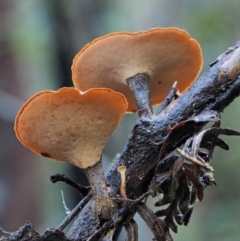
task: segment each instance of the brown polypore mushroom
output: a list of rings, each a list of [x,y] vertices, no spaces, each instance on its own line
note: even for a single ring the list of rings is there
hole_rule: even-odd
[[[52,91],[44,91],[37,94],[30,98],[23,106],[20,110],[16,118],[15,125],[15,131],[18,138],[24,145],[36,153],[46,157],[60,161],[65,161],[84,169],[90,183],[95,201],[95,211],[103,218],[110,218],[110,210],[112,203],[109,197],[101,162],[101,156],[102,150],[109,137],[121,121],[127,107],[127,103],[123,95],[108,89],[92,89],[86,92],[82,93],[74,88],[62,88],[56,92]]]
[[[176,28],[156,28],[145,32],[130,33],[126,32],[120,32],[107,35],[96,39],[84,47],[76,56],[73,63],[72,70],[73,80],[76,88],[80,90],[85,91],[91,88],[102,87],[109,88],[124,94],[128,102],[128,112],[146,109],[152,110],[151,102],[156,104],[161,103],[172,85],[176,80],[178,84],[178,88],[181,92],[188,88],[198,75],[202,65],[202,56],[199,44],[184,31]],[[149,94],[148,87],[151,95],[151,101],[149,99]]]

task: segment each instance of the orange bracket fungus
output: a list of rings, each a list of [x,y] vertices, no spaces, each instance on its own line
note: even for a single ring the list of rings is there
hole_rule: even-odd
[[[20,110],[16,118],[15,125],[15,131],[19,140],[27,147],[36,153],[55,160],[68,162],[84,170],[86,174],[90,184],[95,202],[95,210],[101,218],[109,219],[112,206],[112,202],[109,196],[101,162],[101,156],[102,150],[109,137],[121,121],[127,107],[127,103],[123,95],[108,89],[92,89],[86,92],[82,93],[74,88],[63,88],[55,92],[53,91],[44,91],[37,94],[30,98],[23,106]]]
[[[128,102],[128,112],[137,111],[141,112],[145,110],[153,114],[151,102],[154,105],[162,102],[174,82],[177,81],[179,91],[182,92],[189,87],[198,75],[202,65],[202,56],[200,47],[196,40],[192,39],[185,31],[175,28],[157,28],[142,32],[131,33],[127,32],[119,32],[110,34],[96,39],[84,47],[76,56],[73,62],[72,71],[74,86],[83,92],[91,88],[109,88],[124,94]],[[149,99],[149,91],[151,97]]]

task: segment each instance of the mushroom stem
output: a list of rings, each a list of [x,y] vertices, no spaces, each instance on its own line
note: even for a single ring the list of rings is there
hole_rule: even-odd
[[[101,219],[109,220],[111,217],[112,210],[114,205],[109,195],[103,170],[102,165],[101,158],[95,165],[86,169],[83,169],[88,179],[92,191],[93,197],[95,201],[95,211],[100,218]]]
[[[126,166],[119,166],[117,170],[121,177],[120,192],[121,199],[122,198],[127,199],[126,190],[126,170],[127,170]]]
[[[126,81],[134,95],[137,105],[138,109],[138,113],[140,117],[142,114],[140,113],[145,113],[146,111],[151,114],[153,114],[153,110],[150,98],[149,88],[148,84],[149,80],[149,78],[148,74],[144,73],[139,73],[134,76],[127,79]]]

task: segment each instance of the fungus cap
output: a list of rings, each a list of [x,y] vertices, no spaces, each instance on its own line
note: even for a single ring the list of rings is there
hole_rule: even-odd
[[[46,157],[60,161],[66,161],[84,169],[94,165],[100,158],[103,148],[109,137],[121,121],[127,107],[127,103],[125,97],[121,94],[108,89],[92,89],[86,92],[82,93],[74,88],[63,88],[55,92],[53,91],[44,91],[37,94],[30,98],[23,106],[20,110],[16,118],[15,125],[15,131],[18,138],[24,145],[36,153]]]
[[[117,168],[117,172],[121,173],[125,173],[127,170],[126,166],[122,165]]]
[[[84,47],[76,56],[73,62],[72,69],[73,80],[75,87],[82,91],[86,91],[87,89],[100,87],[113,89],[124,94],[128,102],[128,107],[127,111],[137,111],[137,107],[133,96],[127,84],[126,80],[131,77],[139,73],[146,73],[150,76],[149,86],[152,104],[157,104],[162,102],[174,82],[178,80],[178,89],[182,92],[189,87],[198,75],[202,65],[202,54],[198,42],[190,37],[187,32],[176,28],[157,28],[142,32],[133,33],[125,32],[119,32],[110,34],[96,39]]]

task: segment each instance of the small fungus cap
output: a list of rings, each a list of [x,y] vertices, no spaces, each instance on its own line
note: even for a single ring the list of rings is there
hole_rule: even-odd
[[[123,166],[119,166],[117,169],[117,172],[121,173],[125,173],[127,170],[126,166],[122,165]]]
[[[108,89],[92,89],[86,92],[82,93],[74,88],[63,88],[56,91],[44,91],[37,94],[32,97],[23,105],[18,114],[15,121],[15,131],[18,138],[24,145],[36,153],[46,157],[61,161],[66,161],[84,169],[94,165],[100,158],[103,148],[109,137],[121,121],[127,107],[127,103],[125,97],[121,94]]]
[[[177,87],[181,92],[189,87],[198,75],[202,65],[202,54],[198,42],[190,37],[187,32],[176,28],[156,28],[145,32],[130,33],[128,32],[120,32],[107,35],[96,39],[84,47],[76,56],[73,62],[72,70],[73,80],[75,87],[82,91],[86,91],[87,89],[100,87],[113,89],[124,94],[128,102],[128,107],[127,111],[137,111],[137,107],[133,96],[125,80],[139,73],[147,73],[150,78],[149,85],[152,104],[157,104],[162,102],[174,82],[178,81]]]

